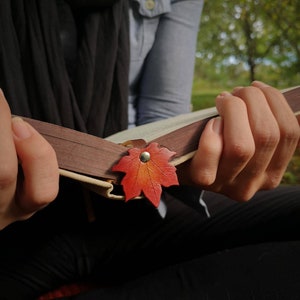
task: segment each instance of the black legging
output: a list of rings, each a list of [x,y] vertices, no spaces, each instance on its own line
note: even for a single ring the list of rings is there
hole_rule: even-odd
[[[300,299],[300,253],[300,241],[265,243],[240,247],[207,255],[194,260],[168,267],[150,274],[120,285],[108,288],[99,288],[69,299],[84,300],[88,299],[123,300],[128,299],[132,300],[149,299],[196,300],[200,299],[211,300],[221,300],[225,299],[238,300],[257,300],[274,299],[283,300]]]
[[[156,210],[142,201],[132,201],[127,203],[104,200],[97,204],[97,221],[88,225],[67,229],[60,234],[54,234],[41,238],[36,234],[31,239],[29,229],[23,229],[23,239],[15,240],[6,239],[0,250],[0,291],[2,299],[30,299],[66,283],[87,280],[103,287],[78,297],[78,299],[114,299],[265,299],[298,299],[300,278],[300,187],[281,188],[272,191],[259,193],[248,203],[237,203],[211,193],[205,194],[205,199],[212,212],[211,218],[207,218],[195,210],[176,200],[168,199],[166,203],[168,208],[166,217],[161,220]],[[41,232],[44,228],[38,228],[35,233]],[[15,230],[13,225],[7,232]],[[33,242],[25,244],[27,239]]]

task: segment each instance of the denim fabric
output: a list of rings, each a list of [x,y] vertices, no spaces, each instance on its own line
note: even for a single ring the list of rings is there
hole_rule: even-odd
[[[131,54],[129,82],[130,89],[129,102],[129,127],[144,124],[180,114],[190,112],[190,101],[194,70],[194,66],[196,43],[203,3],[203,0],[182,0],[178,1],[162,0],[130,0],[130,50]]]

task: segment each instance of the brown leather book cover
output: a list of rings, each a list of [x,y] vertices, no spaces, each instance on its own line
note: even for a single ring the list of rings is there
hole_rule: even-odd
[[[56,152],[61,175],[68,177],[86,184],[95,191],[109,198],[121,199],[124,197],[113,193],[114,185],[120,182],[120,174],[111,170],[112,166],[118,162],[122,156],[126,155],[128,147],[120,143],[128,141],[142,140],[144,144],[152,142],[156,142],[160,145],[167,148],[177,153],[171,163],[177,165],[191,158],[198,145],[199,138],[206,123],[209,119],[217,115],[216,108],[209,108],[203,110],[194,112],[126,130],[104,139],[63,127],[31,119],[23,118],[40,132],[48,141],[52,145]],[[287,89],[282,91],[288,103],[296,115],[300,112],[300,86]]]

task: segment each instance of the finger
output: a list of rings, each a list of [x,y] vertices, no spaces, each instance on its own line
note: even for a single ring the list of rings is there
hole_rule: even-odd
[[[193,158],[191,164],[191,177],[196,185],[205,186],[211,185],[215,181],[219,163],[223,148],[223,140],[222,133],[223,123],[222,119],[219,117],[210,120],[206,125],[200,139],[198,149]]]
[[[9,107],[1,90],[0,91],[0,214],[3,216],[8,209],[11,204],[15,192],[17,176],[17,168],[18,164],[17,159],[15,148],[12,136],[11,125],[11,115]]]
[[[255,149],[254,142],[248,118],[247,109],[245,103],[240,99],[226,92],[218,96],[216,100],[216,104],[219,112],[223,119],[223,132],[224,144],[223,151],[219,167],[216,185],[218,184],[222,185],[224,183],[233,181],[252,157]]]
[[[8,186],[13,185],[16,179],[17,169],[17,159],[13,140],[12,136],[11,125],[11,115],[9,107],[7,103],[1,89],[0,91],[0,119],[1,123],[0,130],[0,189],[3,190]]]
[[[18,188],[18,196],[16,199],[18,205],[24,212],[31,213],[38,209],[43,207],[53,200],[54,200],[57,194],[59,177],[58,166],[55,153],[53,149],[47,141],[31,126],[20,118],[13,118],[12,125],[16,149],[23,172],[24,178],[23,182]]]
[[[297,118],[298,126],[300,126],[300,114],[299,114],[295,117]],[[298,140],[297,147],[299,150],[300,146],[300,138]]]
[[[247,87],[239,89],[233,91],[232,93],[244,100],[247,107],[249,121],[254,139],[256,151],[254,155],[241,176],[252,178],[250,177],[256,177],[265,171],[271,160],[280,138],[279,128],[276,120],[262,91],[254,87]]]
[[[284,173],[287,165],[291,158],[296,148],[299,141],[300,133],[299,125],[297,119],[294,115],[282,93],[278,90],[261,82],[254,82],[252,86],[258,87],[262,91],[275,118],[276,119],[279,130],[280,139],[278,145],[274,154],[271,160],[267,169],[267,180],[265,184],[264,188],[273,188],[279,184]]]

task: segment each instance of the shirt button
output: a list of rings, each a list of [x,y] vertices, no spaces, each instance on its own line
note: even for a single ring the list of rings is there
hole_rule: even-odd
[[[149,10],[153,10],[155,6],[155,1],[153,0],[146,0],[145,4],[145,8]]]

